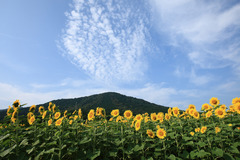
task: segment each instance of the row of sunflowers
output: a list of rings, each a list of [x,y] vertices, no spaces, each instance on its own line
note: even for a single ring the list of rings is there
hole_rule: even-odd
[[[111,111],[111,115],[106,115],[105,109],[99,107],[95,110],[91,109],[87,115],[87,119],[83,119],[83,114],[81,108],[69,114],[67,110],[61,112],[56,105],[50,102],[47,109],[40,105],[36,113],[36,106],[32,104],[26,117],[28,123],[24,123],[24,117],[19,116],[20,109],[23,105],[17,99],[8,109],[4,124],[0,124],[0,157],[7,159],[11,159],[17,156],[21,159],[106,159],[174,159],[240,159],[240,98],[237,97],[232,100],[232,104],[228,107],[220,102],[217,97],[212,97],[209,102],[202,105],[201,111],[197,111],[196,106],[191,103],[184,112],[177,107],[169,108],[167,113],[147,113],[134,115],[131,110],[127,110],[121,115],[118,108]]]

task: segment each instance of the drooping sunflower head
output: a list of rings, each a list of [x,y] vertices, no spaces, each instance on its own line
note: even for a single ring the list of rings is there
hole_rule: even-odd
[[[213,97],[210,99],[210,104],[213,106],[215,106],[219,105],[220,101],[217,99],[219,98]]]
[[[119,114],[119,109],[115,109],[111,111],[111,115],[114,117],[118,116]]]
[[[70,126],[73,122],[73,120],[70,120],[69,122]]]
[[[42,115],[45,111],[45,110],[43,106],[40,106],[39,109],[39,113]]]
[[[119,116],[116,118],[116,122],[122,122],[123,118],[122,116]]]
[[[160,128],[159,128],[156,133],[157,137],[161,139],[164,139],[166,136],[166,131],[164,129]]]
[[[58,119],[61,115],[61,113],[60,112],[56,112],[54,115],[54,119]]]
[[[29,112],[35,112],[36,108],[36,105],[32,105],[29,109]]]
[[[53,104],[51,103],[53,102],[49,102],[48,109],[50,111],[52,111]]]
[[[35,115],[31,112],[30,111],[27,115],[27,120],[30,120],[31,117]]]
[[[96,112],[96,116],[102,116],[103,118],[103,112],[102,114],[103,108],[97,107]]]
[[[133,115],[132,111],[130,110],[126,110],[124,113],[124,117],[127,119],[131,119]]]
[[[7,116],[11,116],[12,114],[11,110],[11,106],[10,105],[7,111]]]
[[[52,112],[55,113],[56,111],[56,105],[54,104],[52,108]]]
[[[67,110],[65,110],[64,112],[64,116],[66,119],[67,115]]]
[[[148,137],[153,138],[155,137],[155,135],[153,131],[148,129],[147,132]]]
[[[49,119],[48,121],[48,125],[49,127],[52,123],[52,119]]]
[[[17,110],[15,110],[12,115],[11,119],[13,123],[15,123],[17,119]]]

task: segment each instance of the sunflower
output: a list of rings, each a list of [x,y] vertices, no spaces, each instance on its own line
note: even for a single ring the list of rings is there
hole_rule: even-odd
[[[102,114],[103,108],[101,108],[97,107],[96,112],[96,116],[102,116],[103,118],[103,112]]]
[[[155,122],[156,120],[157,122],[157,117],[156,113],[151,113],[151,120]]]
[[[202,134],[206,132],[207,128],[208,127],[204,126],[201,128],[201,132]]]
[[[138,131],[141,127],[141,120],[137,120],[135,124],[135,130]]]
[[[42,119],[45,119],[47,112],[48,111],[44,111],[42,115]]]
[[[73,122],[73,120],[70,120],[69,122],[70,126]]]
[[[199,119],[200,116],[199,112],[195,110],[193,114],[193,116],[195,119]]]
[[[190,132],[190,135],[193,136],[194,136],[194,132]]]
[[[135,116],[134,121],[143,120],[143,118],[141,114],[139,114]]]
[[[123,119],[123,117],[121,116],[119,116],[116,118],[116,122],[119,122],[120,120],[120,123]]]
[[[48,121],[48,125],[49,127],[52,123],[52,119],[49,119]]]
[[[197,110],[195,109],[190,109],[189,112],[190,115],[193,116],[195,111]]]
[[[14,110],[16,108],[17,109],[20,105],[20,104],[19,100],[15,100],[17,101],[14,101],[13,106]]]
[[[111,113],[112,116],[115,117],[119,115],[119,109],[114,109],[116,110],[112,110]]]
[[[207,111],[213,107],[206,103],[202,105],[202,109],[203,111]]]
[[[221,108],[217,108],[215,111],[215,115],[220,118],[224,118],[226,114],[225,110],[224,110]]]
[[[13,114],[9,111],[11,111],[11,107],[10,105],[7,111],[7,116],[11,116]]]
[[[73,119],[76,120],[78,117],[76,114]]]
[[[201,129],[199,128],[195,128],[195,132],[200,132]]]
[[[239,98],[237,97],[233,99],[232,100],[232,104],[240,103],[240,96]]]
[[[49,102],[48,110],[51,111],[52,111],[52,102]]]
[[[168,113],[171,117],[172,115],[172,109],[170,108],[168,108]]]
[[[12,115],[11,119],[13,123],[15,123],[17,119],[17,110],[15,110]]]
[[[76,110],[71,114],[74,115],[77,111]]]
[[[205,118],[208,118],[212,116],[212,111],[208,111],[205,116],[207,117]]]
[[[35,115],[31,112],[30,111],[27,115],[27,120],[29,121],[32,116],[33,116]]]
[[[239,115],[240,113],[240,103],[235,103],[234,105],[234,109]]]
[[[219,98],[213,97],[210,99],[210,104],[213,106],[215,106],[219,105],[220,101],[217,99]]]
[[[55,122],[55,126],[60,126],[62,123],[62,121],[64,117],[61,118],[60,118]]]
[[[147,123],[149,120],[149,116],[145,116],[144,119],[144,123]]]
[[[196,109],[196,106],[192,104],[191,104],[187,107],[190,109]]]
[[[113,120],[113,117],[112,117],[108,120],[111,121]]]
[[[95,110],[91,109],[88,114],[88,120],[90,121],[94,119],[95,118],[94,111]]]
[[[45,110],[43,106],[40,106],[39,109],[39,113],[42,115],[43,114]]]
[[[67,115],[67,110],[65,110],[64,112],[64,116],[66,119]]]
[[[61,113],[60,112],[56,112],[54,115],[54,119],[58,119],[61,115]]]
[[[215,127],[215,132],[216,134],[220,132],[222,130],[218,127]]]
[[[227,108],[225,104],[222,104],[220,107],[221,109],[226,110]]]
[[[82,117],[82,112],[81,107],[78,111],[78,115],[81,120]]]
[[[55,113],[56,109],[56,105],[54,104],[52,108],[52,112]]]
[[[153,138],[155,137],[155,135],[153,131],[151,130],[147,130],[147,133],[148,137]]]
[[[166,136],[166,131],[164,129],[160,128],[159,128],[156,133],[157,137],[161,139],[164,139]]]
[[[33,105],[29,108],[29,112],[35,112],[36,106],[37,105]]]
[[[235,108],[234,105],[230,105],[229,108],[230,113],[231,112],[235,112]]]
[[[28,122],[31,126],[33,124],[35,120],[35,116],[34,115],[32,116],[31,117]]]
[[[124,117],[127,119],[131,119],[133,115],[132,111],[130,110],[126,110],[124,113]]]
[[[165,113],[165,120],[168,120],[166,121],[170,120],[171,116],[167,113]]]
[[[172,110],[174,116],[177,117],[179,114],[179,108],[177,107],[173,107]]]

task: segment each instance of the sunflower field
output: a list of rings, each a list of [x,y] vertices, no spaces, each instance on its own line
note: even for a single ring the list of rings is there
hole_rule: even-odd
[[[48,108],[40,107],[36,110],[35,104],[29,108],[29,113],[23,117],[19,116],[20,109],[23,105],[17,99],[7,111],[4,123],[0,124],[0,159],[16,159],[20,160],[31,159],[62,159],[66,160],[79,159],[83,160],[88,159],[111,159],[115,160],[122,159],[147,159],[151,160],[158,159],[168,159],[172,160],[189,159],[225,159],[229,160],[240,159],[240,98],[234,98],[231,105],[228,107],[220,103],[218,99],[214,97],[210,99],[210,103],[203,104],[201,111],[197,111],[195,106],[191,104],[184,112],[177,107],[169,108],[167,113],[148,113],[135,115],[131,110],[127,110],[123,113],[119,113],[118,109],[112,110],[111,115],[107,115],[104,108],[91,109],[87,114],[87,118],[83,120],[83,114],[80,108],[72,113],[60,111],[56,105],[50,102]]]

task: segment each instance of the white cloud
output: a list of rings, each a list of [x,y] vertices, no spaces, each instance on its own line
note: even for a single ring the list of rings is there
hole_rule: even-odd
[[[123,1],[114,1],[116,2],[108,1],[86,1],[74,0],[74,4],[72,11],[66,14],[68,19],[66,28],[62,38],[63,47],[73,63],[82,69],[88,74],[96,79],[108,81],[132,81],[137,80],[142,76],[147,67],[145,59],[144,60],[143,50],[147,45],[146,39],[148,35],[148,31],[146,27],[147,21],[147,17],[145,13],[144,8],[140,8],[140,6],[133,4],[137,2]]]
[[[234,73],[237,73],[240,63],[237,57],[240,57],[240,45],[239,41],[240,25],[240,3],[232,3],[234,2],[225,0],[221,1],[202,1],[180,0],[166,1],[168,0],[152,0],[151,3],[156,12],[153,12],[157,24],[157,29],[169,36],[171,40],[167,43],[180,47],[184,46],[185,51],[191,61],[196,65],[202,68],[208,69],[217,68],[222,68],[228,66],[232,67]]]

